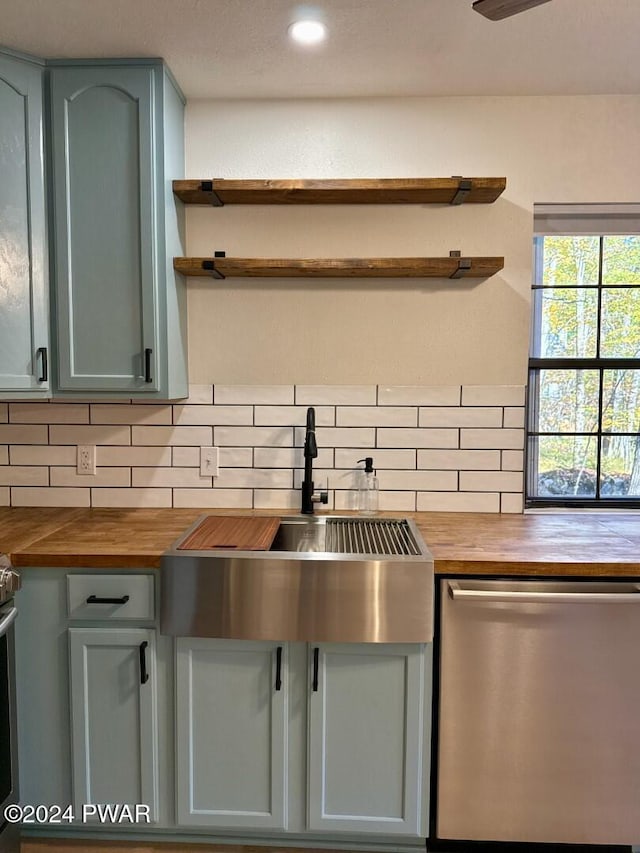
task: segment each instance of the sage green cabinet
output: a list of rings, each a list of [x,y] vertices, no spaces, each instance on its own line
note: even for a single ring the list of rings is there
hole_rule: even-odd
[[[55,383],[58,391],[133,396],[181,397],[187,395],[186,304],[184,284],[173,271],[172,257],[182,251],[182,205],[174,200],[170,182],[184,173],[183,122],[184,102],[163,64],[155,61],[97,61],[49,62],[52,223],[51,236],[53,255],[56,349]]]
[[[354,832],[417,836],[427,833],[421,821],[423,766],[425,651],[421,645],[371,644],[325,644],[317,647],[317,673],[309,699],[308,825],[310,830],[336,833]]]
[[[286,773],[288,680],[287,647],[276,643],[190,638],[179,638],[176,642],[177,821],[179,825],[238,829],[243,828],[284,829],[286,825],[287,778]]]
[[[155,630],[109,628],[69,628],[72,747],[73,765],[73,798],[76,814],[81,814],[83,804],[143,804],[148,806],[151,821],[157,821],[158,807],[157,683],[155,660]]]
[[[5,397],[45,397],[49,391],[48,368],[48,274],[45,217],[43,110],[43,63],[0,50],[0,394]]]
[[[397,837],[423,844],[427,833],[430,667],[430,646],[385,644],[326,644],[314,645],[188,638],[177,641],[177,825],[235,831],[251,829],[282,830],[308,841],[330,837]]]

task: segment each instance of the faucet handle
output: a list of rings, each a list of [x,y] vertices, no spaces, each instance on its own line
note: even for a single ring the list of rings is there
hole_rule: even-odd
[[[311,500],[314,503],[328,504],[328,496],[329,498],[328,489],[328,476],[327,478],[327,485],[326,489],[320,489],[312,494]]]

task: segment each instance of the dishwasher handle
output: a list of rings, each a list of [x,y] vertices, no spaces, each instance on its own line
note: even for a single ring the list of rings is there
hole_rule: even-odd
[[[456,581],[448,581],[449,595],[455,600],[500,603],[625,603],[633,603],[640,604],[640,588],[634,585],[634,592],[595,592],[573,591],[525,591],[478,589],[464,589]]]

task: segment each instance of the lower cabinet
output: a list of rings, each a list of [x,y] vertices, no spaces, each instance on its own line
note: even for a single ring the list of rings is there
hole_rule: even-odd
[[[285,829],[287,820],[286,798],[287,706],[288,683],[285,647],[265,642],[190,639],[177,639],[176,689],[177,693],[177,823],[188,826]]]
[[[185,638],[177,639],[177,819],[178,825],[238,829],[253,827],[288,830],[289,773],[293,762],[307,767],[306,831],[322,833],[370,833],[416,837],[426,835],[424,812],[425,647],[420,645],[322,644],[307,647],[307,654],[294,656],[306,673],[289,667],[294,644]],[[306,706],[306,744],[289,737],[289,720],[303,702]]]
[[[80,815],[84,804],[148,805],[150,821],[156,822],[158,811],[157,713],[155,657],[155,631],[143,629],[99,628],[69,628],[71,718],[74,810]]]

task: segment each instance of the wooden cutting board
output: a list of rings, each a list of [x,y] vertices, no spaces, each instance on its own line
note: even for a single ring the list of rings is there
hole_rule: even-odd
[[[178,550],[204,550],[225,549],[248,550],[269,550],[280,524],[280,519],[269,517],[261,518],[255,517],[207,516],[178,547]]]

